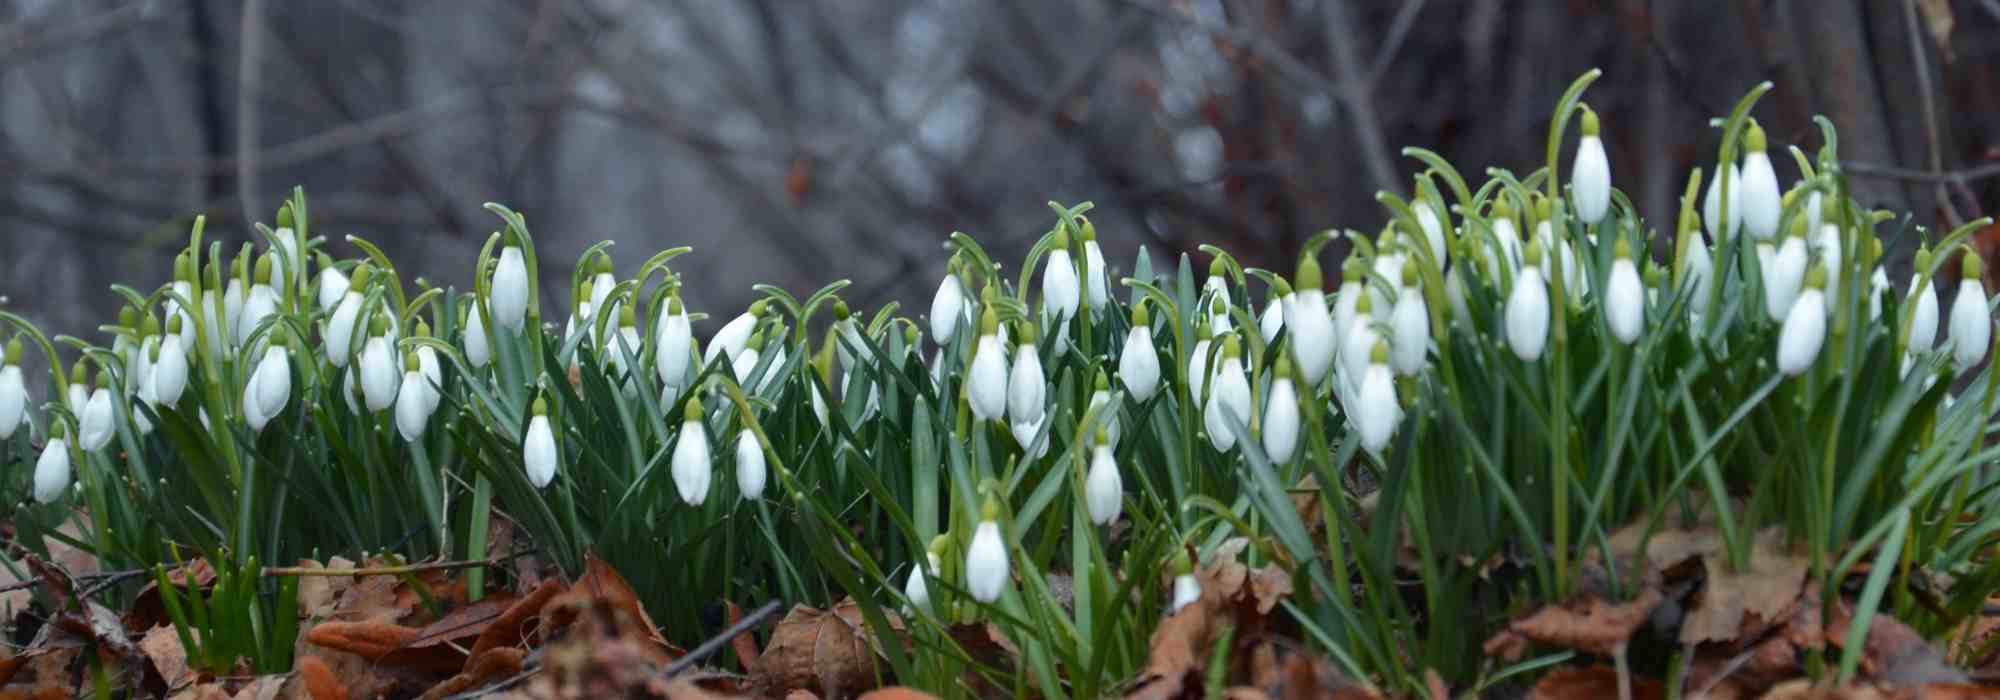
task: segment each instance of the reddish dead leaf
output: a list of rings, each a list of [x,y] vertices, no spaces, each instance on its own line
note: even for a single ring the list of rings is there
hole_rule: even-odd
[[[151,663],[170,691],[189,685],[196,679],[196,674],[187,663],[186,652],[175,628],[162,624],[146,632],[139,645],[142,652]]]
[[[171,623],[160,595],[157,582],[152,580],[142,588],[123,617],[124,626],[130,634],[141,635],[158,626]],[[209,590],[216,578],[216,573],[205,559],[195,559],[166,573],[168,581],[179,588],[191,587],[199,592]]]
[[[753,634],[747,630],[729,641],[746,673],[756,665],[759,656],[759,652]],[[733,627],[741,622],[743,615],[742,609],[732,601],[725,601],[729,625]]]
[[[793,689],[785,695],[785,700],[819,700],[818,696],[809,691],[801,689]]]
[[[231,700],[276,700],[284,693],[290,680],[289,676],[282,674],[258,677],[238,690]],[[294,689],[289,697],[299,695],[300,691]],[[304,684],[300,680],[299,685]]]
[[[1531,700],[1591,700],[1620,697],[1618,673],[1610,667],[1600,665],[1587,668],[1559,668],[1548,673],[1533,687],[1527,697]],[[1664,697],[1664,688],[1658,681],[1644,678],[1631,678],[1631,697],[1637,700],[1652,700]]]
[[[1527,617],[1513,622],[1501,635],[1513,634],[1537,644],[1580,651],[1600,656],[1609,656],[1626,643],[1638,628],[1646,622],[1653,609],[1662,600],[1658,591],[1648,587],[1636,599],[1622,603],[1611,603],[1593,595],[1581,597],[1564,605],[1547,606]],[[1513,646],[1512,642],[1499,640],[1498,636],[1486,643],[1489,653],[1496,648],[1506,650]]]
[[[425,692],[422,697],[426,700],[434,700],[458,694],[519,674],[526,653],[522,648],[502,647],[489,650],[468,659],[465,670]]]
[[[546,604],[547,618],[552,628],[566,627],[598,600],[620,610],[643,627],[648,638],[675,657],[685,653],[666,642],[649,616],[633,590],[621,575],[592,553],[585,553],[585,573],[564,592],[556,596]]]
[[[936,700],[936,696],[924,692],[901,686],[890,686],[865,693],[860,696],[858,700]]]
[[[471,648],[471,656],[476,657],[491,649],[507,646],[526,646],[547,603],[565,589],[559,581],[545,580],[526,596],[517,600],[510,606],[481,633]]]
[[[1703,556],[1708,577],[1683,623],[1680,638],[1684,644],[1739,640],[1748,637],[1782,620],[1784,614],[1800,599],[1808,564],[1806,559],[1785,546],[1783,532],[1773,528],[1758,534],[1746,571],[1733,571],[1720,553],[1710,553]]]
[[[413,645],[424,635],[424,630],[379,622],[329,622],[313,627],[306,635],[307,641],[316,646],[355,654],[381,666],[407,668],[432,673],[454,673],[464,666],[465,654],[449,645],[434,644],[422,646]]]
[[[4,659],[0,659],[0,686],[6,686],[23,669],[27,667],[28,663],[32,658],[30,653],[17,654]]]
[[[437,621],[427,625],[411,643],[412,647],[431,646],[456,641],[468,642],[482,636],[485,631],[495,624],[502,614],[519,600],[514,595],[496,594],[487,597],[478,602],[457,607]]]
[[[355,583],[354,577],[314,575],[300,577],[297,591],[298,613],[301,619],[322,619],[332,616],[336,610],[336,605],[343,593]],[[346,570],[355,568],[353,562],[341,557],[335,557],[324,564],[310,559],[299,560],[297,566],[303,568]]]
[[[344,700],[349,697],[348,690],[325,662],[316,656],[300,657],[296,665],[298,674],[302,678],[308,695],[314,700]]]
[[[1269,614],[1277,605],[1294,592],[1291,576],[1282,568],[1275,564],[1271,564],[1251,572],[1250,579],[1251,594],[1256,602],[1256,608],[1259,614]]]
[[[340,593],[331,618],[349,622],[370,622],[395,623],[411,612],[412,607],[403,607],[396,591],[401,582],[393,576],[368,576],[355,581]]]
[[[1164,700],[1181,697],[1191,681],[1198,683],[1199,660],[1205,646],[1209,644],[1210,624],[1214,599],[1205,591],[1201,598],[1165,619],[1156,629],[1150,641],[1147,666],[1138,677],[1136,685],[1125,695],[1130,700]]]
[[[209,681],[188,688],[174,695],[170,696],[170,700],[232,700],[223,681]]]
[[[852,601],[844,601],[828,612],[801,605],[793,607],[778,624],[752,670],[752,685],[768,696],[799,689],[815,690],[828,697],[840,696],[873,685],[876,677],[875,650],[859,609]]]

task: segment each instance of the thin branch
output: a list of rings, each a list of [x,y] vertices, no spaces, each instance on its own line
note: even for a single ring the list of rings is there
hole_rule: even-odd
[[[434,571],[494,567],[520,557],[536,554],[538,550],[528,550],[486,560],[447,561],[395,566],[339,569],[320,567],[261,567],[260,574],[265,577],[302,576],[354,576],[401,575]]]
[[[1843,161],[1840,166],[1850,174],[1922,183],[1968,184],[1991,177],[2000,177],[2000,163],[1991,163],[1971,168],[1945,171],[1928,171],[1888,165]]]
[[[1327,0],[1322,3],[1327,41],[1335,73],[1341,85],[1339,97],[1346,106],[1365,167],[1379,190],[1398,191],[1398,182],[1380,125],[1372,94],[1372,83],[1362,80],[1353,47],[1359,36],[1344,0]]]
[[[258,191],[258,173],[256,159],[260,118],[256,97],[263,67],[265,34],[259,26],[264,7],[264,0],[246,0],[242,10],[240,37],[239,81],[237,95],[237,151],[240,155],[236,171],[238,196],[244,221],[254,221]]]
[[[1406,41],[1420,11],[1426,4],[1426,0],[1407,0],[1399,9],[1382,44],[1378,48],[1365,80],[1365,84],[1371,88],[1379,83],[1380,78]]]
[[[754,628],[773,615],[781,608],[781,601],[772,600],[752,612],[716,636],[708,640],[662,669],[660,677],[664,679],[671,679],[721,648],[739,636]]]
[[[1903,4],[1911,50],[1915,66],[1925,128],[1929,169],[1933,172],[1942,172],[1942,160],[1937,118],[1928,61],[1925,52],[1925,43],[1917,15],[1916,0],[1906,0]],[[1963,223],[1964,219],[1952,202],[1945,185],[1941,182],[1935,189],[1934,196],[1954,227]]]
[[[35,23],[41,26],[28,26],[29,22],[22,22],[0,28],[0,66],[18,66],[32,59],[28,54],[47,49],[72,49],[88,47],[95,38],[166,18],[168,14],[148,11],[153,0],[138,0],[114,9],[62,24],[48,23]]]

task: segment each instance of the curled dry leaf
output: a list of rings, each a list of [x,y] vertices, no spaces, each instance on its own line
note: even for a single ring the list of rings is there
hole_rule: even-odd
[[[860,696],[858,700],[937,700],[935,696],[925,692],[901,686],[890,686],[865,693]]]
[[[1702,555],[1708,577],[1683,622],[1680,636],[1683,643],[1732,642],[1753,637],[1759,632],[1782,621],[1784,615],[1803,593],[1808,564],[1807,559],[1785,545],[1783,533],[1775,527],[1758,533],[1746,570],[1734,571],[1720,552]]]
[[[306,641],[318,647],[355,654],[377,665],[395,668],[404,668],[439,674],[456,672],[464,666],[465,654],[449,644],[417,644],[424,639],[425,630],[378,622],[329,622],[316,626],[306,634]]]
[[[772,696],[795,690],[814,690],[828,697],[841,696],[874,684],[877,672],[874,641],[869,633],[857,604],[847,599],[828,612],[801,605],[793,607],[778,624],[752,670],[752,685],[765,695]],[[891,626],[898,626],[900,621],[892,619]]]
[[[471,648],[470,656],[477,657],[489,650],[509,646],[526,646],[531,642],[541,614],[547,603],[563,590],[562,584],[554,580],[545,580],[526,596],[515,601],[483,630]]]
[[[1550,671],[1533,687],[1528,696],[1529,700],[1592,700],[1621,697],[1617,672],[1610,667],[1599,665],[1586,668],[1560,668]],[[1656,700],[1665,696],[1664,688],[1658,681],[1645,678],[1631,678],[1630,694],[1636,700]]]
[[[1517,651],[1518,645],[1513,640],[1501,638],[1511,636],[1536,644],[1579,651],[1600,656],[1609,656],[1629,641],[1638,628],[1646,622],[1653,609],[1662,599],[1657,589],[1647,587],[1633,600],[1614,604],[1594,595],[1585,596],[1563,605],[1547,606],[1526,617],[1512,622],[1506,629],[1487,641],[1485,647],[1489,654]]]
[[[313,700],[344,700],[349,697],[348,690],[325,662],[316,656],[304,656],[299,659],[296,665],[296,670],[304,685],[307,695]]]
[[[487,650],[469,658],[463,671],[426,691],[421,697],[425,700],[436,700],[454,695],[514,676],[520,672],[526,652],[520,648],[504,647]]]
[[[298,603],[297,608],[300,619],[322,619],[332,616],[336,610],[336,603],[347,589],[353,586],[355,581],[351,576],[300,576],[297,592]],[[347,570],[355,568],[353,562],[341,557],[335,557],[324,564],[312,559],[300,560],[296,565],[302,568],[321,568],[335,570]]]
[[[146,632],[139,645],[144,656],[149,660],[169,691],[184,687],[194,682],[197,675],[187,662],[187,654],[177,632],[172,626],[162,625],[154,627]]]
[[[645,636],[671,655],[676,657],[684,653],[666,642],[640,602],[636,593],[621,575],[593,553],[585,553],[585,573],[566,590],[550,599],[545,606],[545,616],[551,628],[566,628],[585,611],[601,602],[616,608],[643,627]]]

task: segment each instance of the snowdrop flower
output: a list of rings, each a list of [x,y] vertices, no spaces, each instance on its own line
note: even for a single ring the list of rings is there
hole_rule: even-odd
[[[233,343],[240,344],[242,336],[240,332],[243,313],[246,307],[248,290],[248,258],[239,255],[234,266],[236,272],[230,276],[221,296],[224,308],[222,325],[211,327],[211,347],[218,346],[224,337]]]
[[[1826,320],[1826,301],[1823,288],[1826,281],[1826,269],[1815,264],[1806,275],[1804,290],[1785,316],[1780,333],[1777,358],[1779,370],[1787,376],[1797,376],[1809,369],[1824,343]]]
[[[1622,344],[1630,345],[1640,336],[1644,318],[1644,297],[1641,281],[1631,258],[1630,244],[1626,238],[1618,237],[1614,244],[1614,259],[1606,286],[1604,298],[1604,309],[1606,321],[1613,336]]]
[[[4,359],[0,359],[0,440],[10,439],[24,420],[28,398],[19,362],[22,353],[22,344],[17,336],[6,343]]]
[[[833,344],[842,369],[850,372],[862,364],[873,364],[874,358],[868,353],[869,341],[863,333],[858,319],[854,318],[844,300],[835,299],[833,306],[835,321],[831,329],[837,334]]]
[[[702,505],[709,491],[711,476],[711,457],[699,398],[690,397],[684,405],[684,420],[673,455],[671,471],[678,493],[687,504],[694,506]]]
[[[1703,204],[1703,219],[1710,238],[1719,243],[1725,241],[1743,228],[1744,220],[1744,179],[1742,170],[1733,163],[1727,165],[1728,171],[1725,176],[1722,165],[1717,165]],[[1721,208],[1726,202],[1727,206],[1726,215]],[[1721,217],[1727,216],[1726,223]]]
[[[612,261],[608,254],[600,253],[596,258],[593,268],[595,273],[590,282],[589,289],[590,308],[594,310],[603,310],[605,303],[615,289],[617,282]]]
[[[1764,270],[1764,281],[1767,313],[1774,319],[1785,319],[1799,293],[1809,261],[1802,220],[1784,240]]]
[[[1954,360],[1960,371],[1969,371],[1983,359],[1989,348],[1992,330],[1992,321],[1983,284],[1983,260],[1969,248],[1962,256],[1962,270],[1960,288],[1950,309],[1948,341],[1952,347]]]
[[[395,420],[398,431],[406,442],[415,443],[422,437],[430,417],[433,406],[428,396],[428,382],[423,375],[420,363],[415,353],[404,353],[404,370],[395,402]]]
[[[89,383],[88,368],[83,361],[73,364],[70,380],[67,386],[65,398],[65,405],[74,416],[81,416],[89,399],[91,387]],[[151,377],[150,368],[144,376]],[[149,378],[146,384],[150,387],[151,382]]]
[[[1706,313],[1712,289],[1713,261],[1707,244],[1691,221],[1683,224],[1680,244],[1686,252],[1680,272],[1684,285],[1691,287],[1687,306],[1692,317],[1699,318]]]
[[[1445,274],[1445,294],[1450,312],[1449,319],[1453,325],[1465,325],[1471,320],[1471,314],[1465,291],[1464,283],[1461,279],[1462,273],[1457,272],[1455,267],[1454,271]]]
[[[1514,287],[1508,297],[1504,312],[1507,342],[1517,357],[1524,361],[1533,362],[1540,358],[1545,347],[1550,320],[1550,308],[1547,287],[1539,266],[1543,255],[1539,245],[1530,245],[1527,251],[1524,264],[1514,279]]]
[[[1394,244],[1390,234],[1384,233],[1384,239],[1389,243],[1381,248],[1372,261],[1373,274],[1396,288],[1400,287],[1407,256]],[[1376,324],[1387,326],[1392,322],[1396,299],[1393,292],[1383,292],[1378,286],[1364,284],[1363,289],[1366,294],[1373,297],[1372,318]]]
[[[751,376],[762,359],[762,352],[766,349],[767,337],[761,330],[752,334],[741,352],[735,354],[732,363],[732,371],[739,385],[751,391],[755,391],[755,386],[761,383],[761,379],[753,383]]]
[[[1741,223],[1756,240],[1769,240],[1777,235],[1782,211],[1782,199],[1779,184],[1770,159],[1767,154],[1765,131],[1752,119],[1742,141],[1745,151],[1741,172],[1742,179],[1741,204],[1743,211]],[[1736,217],[1731,215],[1731,223],[1736,224]]]
[[[573,299],[573,308],[570,318],[566,321],[563,336],[564,345],[574,342],[581,332],[586,338],[582,344],[596,346],[597,342],[593,320],[595,307],[591,300],[595,285],[593,280],[585,279]]]
[[[181,321],[179,317],[170,317],[167,323],[167,332],[158,346],[154,350],[154,363],[152,377],[154,388],[154,399],[159,403],[170,406],[176,405],[187,385],[188,360],[179,335]]]
[[[555,477],[558,465],[558,451],[549,422],[545,400],[537,397],[532,404],[532,416],[525,436],[522,450],[526,475],[533,486],[538,489],[545,488]]]
[[[1042,430],[1043,424],[1048,419],[1045,414],[1042,419],[1034,421],[1012,421],[1008,423],[1009,430],[1018,447],[1022,449],[1025,461],[1030,462],[1037,461],[1047,454],[1049,440]]]
[[[989,494],[982,508],[982,516],[966,555],[965,572],[967,589],[978,602],[989,604],[996,602],[1010,581],[1008,552],[998,524],[999,508],[997,501]]]
[[[1295,293],[1290,284],[1278,277],[1276,285],[1269,289],[1267,302],[1259,318],[1259,335],[1266,344],[1271,342],[1283,328],[1288,306],[1295,298]]]
[[[115,435],[116,429],[111,393],[108,388],[107,371],[99,370],[96,387],[90,394],[82,412],[78,417],[78,445],[86,452],[95,452],[107,446]]]
[[[328,360],[337,368],[346,367],[351,353],[355,327],[364,303],[364,292],[371,280],[372,266],[365,261],[355,267],[351,282],[329,319],[325,328],[323,342]]]
[[[759,299],[751,304],[747,310],[729,321],[712,337],[703,356],[703,364],[711,363],[719,353],[733,360],[744,350],[760,318],[768,308],[768,299]]]
[[[1882,246],[1879,237],[1867,237],[1868,246],[1863,251],[1863,260],[1864,266],[1871,269],[1870,282],[1867,293],[1867,300],[1870,322],[1880,318],[1882,298],[1891,291],[1884,266],[1880,265],[1883,253]]]
[[[1283,464],[1289,461],[1295,453],[1298,442],[1300,421],[1298,400],[1294,386],[1292,365],[1289,359],[1281,355],[1276,362],[1275,377],[1270,388],[1263,420],[1260,427],[1262,448],[1272,464]]]
[[[1108,302],[1108,270],[1097,239],[1094,225],[1086,217],[1081,224],[1084,254],[1085,298],[1088,307],[1094,311],[1103,309]]]
[[[628,355],[636,362],[643,349],[643,342],[636,325],[636,309],[632,304],[614,303],[619,315],[616,333],[612,336],[613,341],[606,344],[603,351],[606,355],[606,369],[615,377],[623,377],[623,386],[628,389],[634,387],[636,371],[628,374]]]
[[[112,351],[119,359],[119,366],[122,370],[126,379],[122,388],[128,397],[134,395],[137,389],[132,380],[135,375],[137,359],[138,344],[137,340],[140,327],[137,309],[129,304],[121,306],[118,316],[117,327],[126,331],[117,333],[113,338]],[[8,353],[0,352],[0,365],[3,365]]]
[[[259,432],[284,410],[289,397],[291,374],[285,334],[275,332],[245,387],[243,401],[243,412],[253,432]]]
[[[319,276],[317,287],[317,300],[322,313],[331,313],[344,297],[350,287],[350,280],[342,271],[338,269],[330,256],[320,252],[318,256]]]
[[[520,238],[518,233],[510,228],[505,235],[505,242],[489,286],[491,310],[499,326],[519,333],[523,329],[530,300],[530,281]],[[357,271],[356,286],[361,284]]]
[[[1932,254],[1927,247],[1921,247],[1915,255],[1914,270],[1908,290],[1909,299],[1904,303],[1912,315],[1906,352],[1913,354],[1929,352],[1934,348],[1939,318],[1939,307],[1934,285],[1926,276],[1932,265]],[[1910,362],[1906,357],[1905,369]]]
[[[45,504],[56,502],[68,489],[71,479],[71,456],[63,425],[60,421],[52,421],[49,438],[36,462],[33,481],[33,495],[37,502]]]
[[[393,404],[397,396],[400,376],[397,370],[397,355],[388,336],[388,318],[378,313],[370,319],[370,335],[360,355],[359,364],[359,382],[367,411],[373,412],[385,410]]]
[[[1382,339],[1372,320],[1372,300],[1364,295],[1357,307],[1358,312],[1352,326],[1346,330],[1342,340],[1340,355],[1341,366],[1340,374],[1349,384],[1350,388],[1356,386],[1366,369],[1371,350]]]
[[[909,601],[910,607],[906,614],[918,610],[929,611],[931,607],[931,599],[926,580],[928,575],[936,575],[941,571],[942,563],[935,544],[926,554],[926,563],[912,568],[906,581],[904,592]]]
[[[491,348],[484,320],[485,313],[475,296],[471,303],[467,305],[463,322],[464,349],[467,362],[474,368],[484,368],[491,359]]]
[[[1211,444],[1219,451],[1228,451],[1235,445],[1236,437],[1229,420],[1242,421],[1246,426],[1252,415],[1251,394],[1241,359],[1241,344],[1236,335],[1228,335],[1223,342],[1221,361],[1216,372],[1212,391],[1208,400],[1204,417]]]
[[[958,276],[959,260],[955,255],[947,265],[947,270],[932,300],[928,319],[932,337],[939,346],[947,345],[956,334],[968,303]]]
[[[295,229],[295,218],[289,202],[280,206],[276,219],[277,226],[272,236],[276,241],[276,247],[267,250],[267,255],[273,250],[282,250],[283,258],[276,258],[275,266],[272,272],[271,283],[274,289],[286,289],[287,272],[291,269],[292,261],[299,261],[300,266],[299,239]]]
[[[1220,299],[1225,309],[1230,302],[1227,269],[1227,265],[1224,259],[1219,256],[1211,260],[1201,293],[1197,298],[1208,299]]]
[[[235,336],[238,345],[247,345],[256,328],[266,319],[277,312],[279,298],[273,285],[273,263],[272,258],[268,253],[259,259],[255,267],[254,284],[250,287],[241,314],[235,322]]]
[[[971,366],[965,382],[965,390],[970,408],[976,419],[983,421],[1001,419],[1005,414],[1008,402],[1008,366],[1007,351],[998,334],[998,319],[992,307],[988,306],[982,314],[980,331]]]
[[[1146,304],[1143,300],[1133,306],[1130,330],[1121,352],[1118,367],[1119,377],[1132,396],[1142,402],[1149,400],[1157,390],[1160,377],[1160,368],[1157,354],[1153,345],[1149,314]]]
[[[1176,575],[1173,582],[1169,613],[1177,613],[1188,606],[1198,602],[1202,594],[1200,583],[1192,570],[1192,564],[1185,552],[1181,552],[1176,559]]]
[[[1043,270],[1042,289],[1045,310],[1055,324],[1062,324],[1075,315],[1080,302],[1079,278],[1069,251],[1069,238],[1066,231],[1058,231],[1055,237]]]
[[[1573,166],[1571,187],[1577,214],[1584,223],[1594,225],[1602,221],[1608,211],[1611,186],[1608,162],[1604,146],[1599,136],[1600,123],[1597,114],[1587,106],[1582,106],[1581,135]]]
[[[1357,309],[1361,298],[1369,295],[1360,265],[1351,254],[1342,266],[1342,276],[1331,315],[1331,326],[1330,331],[1344,333],[1353,326],[1358,313]],[[1294,284],[1301,289],[1305,287]],[[1301,369],[1306,369],[1302,363]]]
[[[1500,265],[1515,267],[1523,263],[1523,242],[1518,230],[1513,207],[1502,200],[1493,203],[1489,217],[1494,238],[1498,241],[1499,249],[1488,259],[1487,270],[1487,279],[1500,280]]]
[[[693,342],[691,321],[677,290],[670,292],[666,305],[664,319],[659,322],[654,361],[657,374],[663,385],[678,387],[685,383],[693,352],[692,346]]]
[[[1020,330],[1008,385],[1008,402],[1007,415],[1013,422],[1039,423],[1045,410],[1046,383],[1035,347],[1032,327],[1024,323]]]
[[[1401,284],[1390,320],[1392,336],[1392,367],[1398,375],[1414,375],[1426,366],[1426,358],[1430,343],[1430,318],[1427,303],[1418,287],[1418,273],[1415,261],[1407,261],[1400,273]]]
[[[735,446],[736,479],[739,491],[744,499],[754,501],[760,499],[767,480],[767,467],[764,452],[754,433],[747,429],[739,430]]]
[[[1092,523],[1102,527],[1117,519],[1122,510],[1122,480],[1112,450],[1104,431],[1100,429],[1097,433],[1086,481],[1085,503]]]
[[[1387,365],[1388,345],[1378,343],[1372,352],[1369,366],[1359,386],[1353,421],[1363,448],[1372,453],[1378,453],[1393,435],[1401,416],[1401,408],[1397,401],[1393,377]]]
[[[1120,438],[1120,431],[1118,411],[1115,407],[1111,407],[1107,375],[1101,371],[1095,374],[1093,390],[1086,407],[1086,411],[1097,410],[1104,416],[1103,430],[1107,436],[1107,442],[1114,448],[1118,445]]]
[[[1839,300],[1839,286],[1841,272],[1845,269],[1842,264],[1842,246],[1841,233],[1838,226],[1829,223],[1816,228],[1810,228],[1806,230],[1818,232],[1812,241],[1811,247],[1818,256],[1818,260],[1829,272],[1824,290],[1825,296],[1832,300]]]
[[[167,297],[165,305],[165,315],[170,317],[177,316],[182,319],[182,343],[184,347],[192,347],[194,339],[194,319],[182,305],[180,300],[185,299],[188,304],[197,303],[193,282],[195,275],[194,266],[189,252],[184,250],[176,258],[174,267],[175,275],[170,287],[174,294]]]
[[[1442,222],[1437,212],[1428,201],[1419,201],[1414,209],[1418,223],[1430,252],[1441,269],[1449,259],[1449,254],[1446,246]]]
[[[1289,350],[1307,387],[1317,387],[1332,365],[1336,348],[1335,337],[1336,320],[1330,316],[1325,301],[1320,267],[1313,255],[1309,252],[1302,256],[1293,282],[1294,298],[1285,307]],[[1342,293],[1349,291],[1344,283]]]
[[[1214,373],[1209,357],[1211,353],[1212,338],[1210,329],[1205,321],[1197,324],[1196,342],[1187,360],[1188,364],[1186,374],[1190,398],[1193,404],[1201,405],[1206,397],[1205,391],[1208,380]]]

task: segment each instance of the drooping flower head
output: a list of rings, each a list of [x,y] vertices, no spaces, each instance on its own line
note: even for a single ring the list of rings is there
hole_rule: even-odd
[[[684,406],[682,427],[678,437],[672,459],[672,474],[677,490],[683,501],[692,506],[703,505],[709,490],[712,473],[711,455],[707,439],[701,404],[698,397],[689,397]]]
[[[1148,401],[1157,390],[1160,377],[1160,366],[1152,340],[1152,331],[1146,301],[1143,299],[1134,305],[1131,314],[1131,328],[1120,354],[1118,373],[1127,390],[1139,401]]]
[[[1571,187],[1578,217],[1585,223],[1594,225],[1602,221],[1608,210],[1610,201],[1611,181],[1605,149],[1599,134],[1600,125],[1598,115],[1586,105],[1579,105],[1582,111],[1581,124],[1581,136],[1573,166]]]

